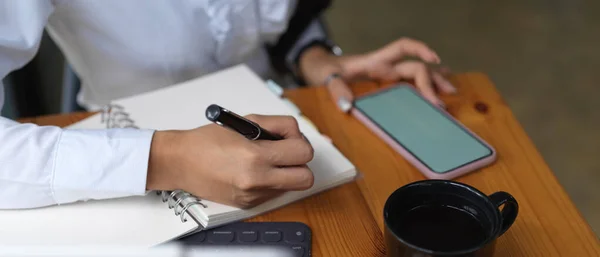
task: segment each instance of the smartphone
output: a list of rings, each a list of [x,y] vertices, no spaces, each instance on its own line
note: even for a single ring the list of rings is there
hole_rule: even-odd
[[[443,109],[432,104],[428,101],[409,84],[399,84],[392,87],[380,90],[355,99],[354,106],[351,112],[358,119],[426,176],[431,179],[452,179],[490,164],[496,160],[496,152],[494,148],[459,122]]]

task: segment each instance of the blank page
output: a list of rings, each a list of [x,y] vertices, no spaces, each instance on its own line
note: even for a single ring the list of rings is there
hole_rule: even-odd
[[[197,224],[192,220],[182,224],[179,217],[154,193],[144,196],[95,201],[80,202],[72,204],[25,210],[0,210],[0,245],[90,245],[94,244],[109,245],[131,245],[148,247],[165,242],[196,228]]]

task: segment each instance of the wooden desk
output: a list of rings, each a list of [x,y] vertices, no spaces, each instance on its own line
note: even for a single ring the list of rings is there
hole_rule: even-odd
[[[520,213],[512,228],[499,239],[495,256],[600,256],[600,243],[569,198],[489,79],[481,73],[467,73],[454,76],[451,81],[459,88],[459,94],[442,97],[448,105],[449,112],[493,145],[498,152],[498,160],[495,164],[456,180],[472,185],[489,194],[500,190],[510,192],[520,203]],[[286,91],[286,96],[298,105],[305,115],[311,119],[321,131],[332,138],[336,146],[357,166],[363,176],[355,182],[322,193],[253,219],[259,221],[299,221],[307,223],[313,230],[313,256],[384,256],[382,208],[388,195],[399,187],[413,181],[425,179],[421,174],[367,129],[350,116],[338,112],[324,87]],[[65,116],[50,116],[22,120],[45,125],[68,125],[91,114],[79,113]],[[375,89],[379,86],[370,82],[353,86],[354,93],[359,94]]]

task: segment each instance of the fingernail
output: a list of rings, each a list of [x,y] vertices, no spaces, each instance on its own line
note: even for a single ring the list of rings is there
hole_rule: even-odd
[[[343,112],[347,112],[352,108],[352,104],[344,97],[340,97],[338,100],[338,103],[337,103],[339,107]]]

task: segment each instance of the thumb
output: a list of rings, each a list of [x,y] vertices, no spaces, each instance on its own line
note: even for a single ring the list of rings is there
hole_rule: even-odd
[[[347,113],[352,107],[354,98],[352,92],[348,86],[343,80],[339,79],[333,79],[327,86],[330,96],[340,111]]]

